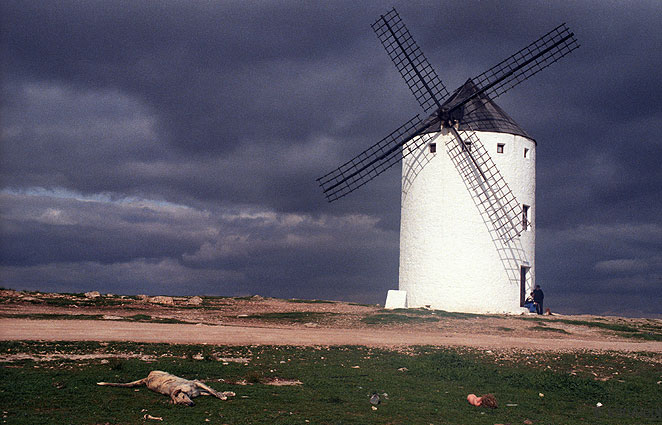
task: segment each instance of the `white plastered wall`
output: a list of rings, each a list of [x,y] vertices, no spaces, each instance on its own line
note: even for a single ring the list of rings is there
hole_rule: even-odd
[[[428,144],[412,151],[403,161],[400,248],[399,289],[407,292],[407,307],[425,307],[450,311],[485,313],[521,313],[520,298],[519,265],[530,266],[527,278],[526,293],[530,292],[535,281],[535,142],[525,137],[502,133],[478,132],[478,136],[520,204],[528,205],[531,227],[509,245],[507,250],[516,253],[516,271],[507,271],[504,261],[504,250],[498,251],[489,228],[446,151],[447,131],[441,131],[432,142],[436,143],[436,153],[429,153]],[[503,153],[497,153],[497,144],[504,144]],[[404,149],[416,145],[413,139]],[[523,152],[528,149],[526,158]]]

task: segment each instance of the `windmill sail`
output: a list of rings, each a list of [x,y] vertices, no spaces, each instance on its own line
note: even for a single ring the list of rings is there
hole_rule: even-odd
[[[403,159],[401,213],[399,290],[406,293],[406,307],[427,306],[452,311],[485,312],[519,312],[523,295],[535,284],[535,232],[526,232],[535,213],[535,167],[534,154],[537,143],[492,100],[549,66],[579,47],[573,34],[564,23],[490,69],[467,82],[450,95],[403,23],[394,8],[377,20],[372,27],[386,51],[422,108],[430,115],[425,120],[415,116],[385,138],[335,170],[317,179],[329,203],[351,193]],[[500,171],[478,136],[494,144]],[[472,295],[475,291],[490,294],[477,304]],[[439,144],[444,145],[445,155],[439,156]]]
[[[335,201],[362,186],[398,162],[412,150],[402,151],[402,146],[416,137],[416,148],[428,143],[443,126],[455,123],[462,134],[456,132],[454,140],[473,164],[473,171],[482,177],[480,182],[468,181],[471,188],[483,187],[487,193],[491,193],[489,207],[492,224],[504,227],[500,237],[509,240],[518,235],[516,223],[521,209],[498,170],[485,150],[477,148],[473,154],[466,149],[465,142],[477,138],[474,131],[495,131],[530,137],[502,110],[490,100],[500,95],[542,70],[580,46],[565,24],[560,25],[523,49],[463,85],[447,100],[449,93],[411,36],[396,10],[392,9],[371,26],[422,108],[435,111],[425,121],[420,120],[418,115],[408,121],[388,136],[333,171],[317,179],[328,201]],[[467,168],[454,161],[458,170],[465,178],[476,177],[466,173]],[[496,199],[497,193],[505,197],[501,199]]]
[[[372,26],[379,39],[386,51],[422,108],[427,112],[438,109],[443,101],[449,94],[447,90],[407,29],[396,10],[393,9],[386,14],[381,16]]]
[[[560,25],[532,43],[476,77],[472,78],[477,90],[473,97],[483,94],[488,97],[494,99],[554,63],[574,50],[580,47],[576,38],[564,23]],[[461,108],[473,98],[468,96],[462,103],[455,106],[455,108]],[[465,107],[465,114],[470,113],[471,109]]]
[[[531,138],[515,121],[483,92],[479,91],[471,79],[455,91],[442,107],[453,112],[449,118],[457,123],[457,129],[449,128],[453,137],[447,141],[447,151],[453,164],[462,177],[481,215],[489,222],[500,239],[507,242],[520,234],[522,230],[521,225],[522,207],[508,186],[504,178],[477,136],[476,131],[506,133]],[[441,130],[441,118],[429,120],[430,124],[424,132],[437,132]]]
[[[519,126],[510,116],[484,93],[480,93],[473,80],[469,79],[465,84],[458,88],[442,106],[442,109],[449,111],[446,120],[459,124],[459,130],[487,131],[513,134],[531,138],[524,129]],[[428,126],[422,131],[427,132],[439,132],[443,124],[441,115],[436,113],[428,117]]]
[[[462,177],[480,213],[492,226],[498,237],[507,242],[520,235],[522,230],[519,219],[522,214],[522,208],[475,132],[471,131],[458,131],[451,127],[453,137],[448,139],[446,143],[447,151],[453,164]]]
[[[421,132],[421,128],[425,128],[429,124],[421,123],[420,117],[416,115],[389,135],[352,159],[331,172],[317,179],[320,186],[329,202],[336,200],[359,188],[400,161],[406,153],[401,151],[402,146]],[[417,145],[421,146],[434,136],[428,134],[418,139]]]

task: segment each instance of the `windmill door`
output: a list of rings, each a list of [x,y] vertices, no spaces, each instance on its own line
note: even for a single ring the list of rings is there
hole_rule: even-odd
[[[526,298],[526,280],[530,267],[526,266],[521,266],[520,273],[520,306],[524,306],[524,305]]]

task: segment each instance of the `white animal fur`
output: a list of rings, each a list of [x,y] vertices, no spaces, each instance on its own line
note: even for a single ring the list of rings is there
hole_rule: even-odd
[[[182,404],[190,406],[194,406],[193,397],[211,395],[225,401],[229,396],[235,396],[235,392],[218,392],[205,384],[197,380],[190,380],[184,379],[163,371],[151,371],[147,377],[139,380],[127,383],[116,383],[98,382],[96,385],[122,387],[136,387],[144,384],[150,390],[169,396],[174,404]]]

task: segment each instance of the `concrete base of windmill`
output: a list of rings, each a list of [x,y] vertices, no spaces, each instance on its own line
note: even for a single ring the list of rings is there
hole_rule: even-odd
[[[407,292],[399,290],[390,290],[387,292],[387,296],[384,309],[393,309],[406,308],[406,296]]]

